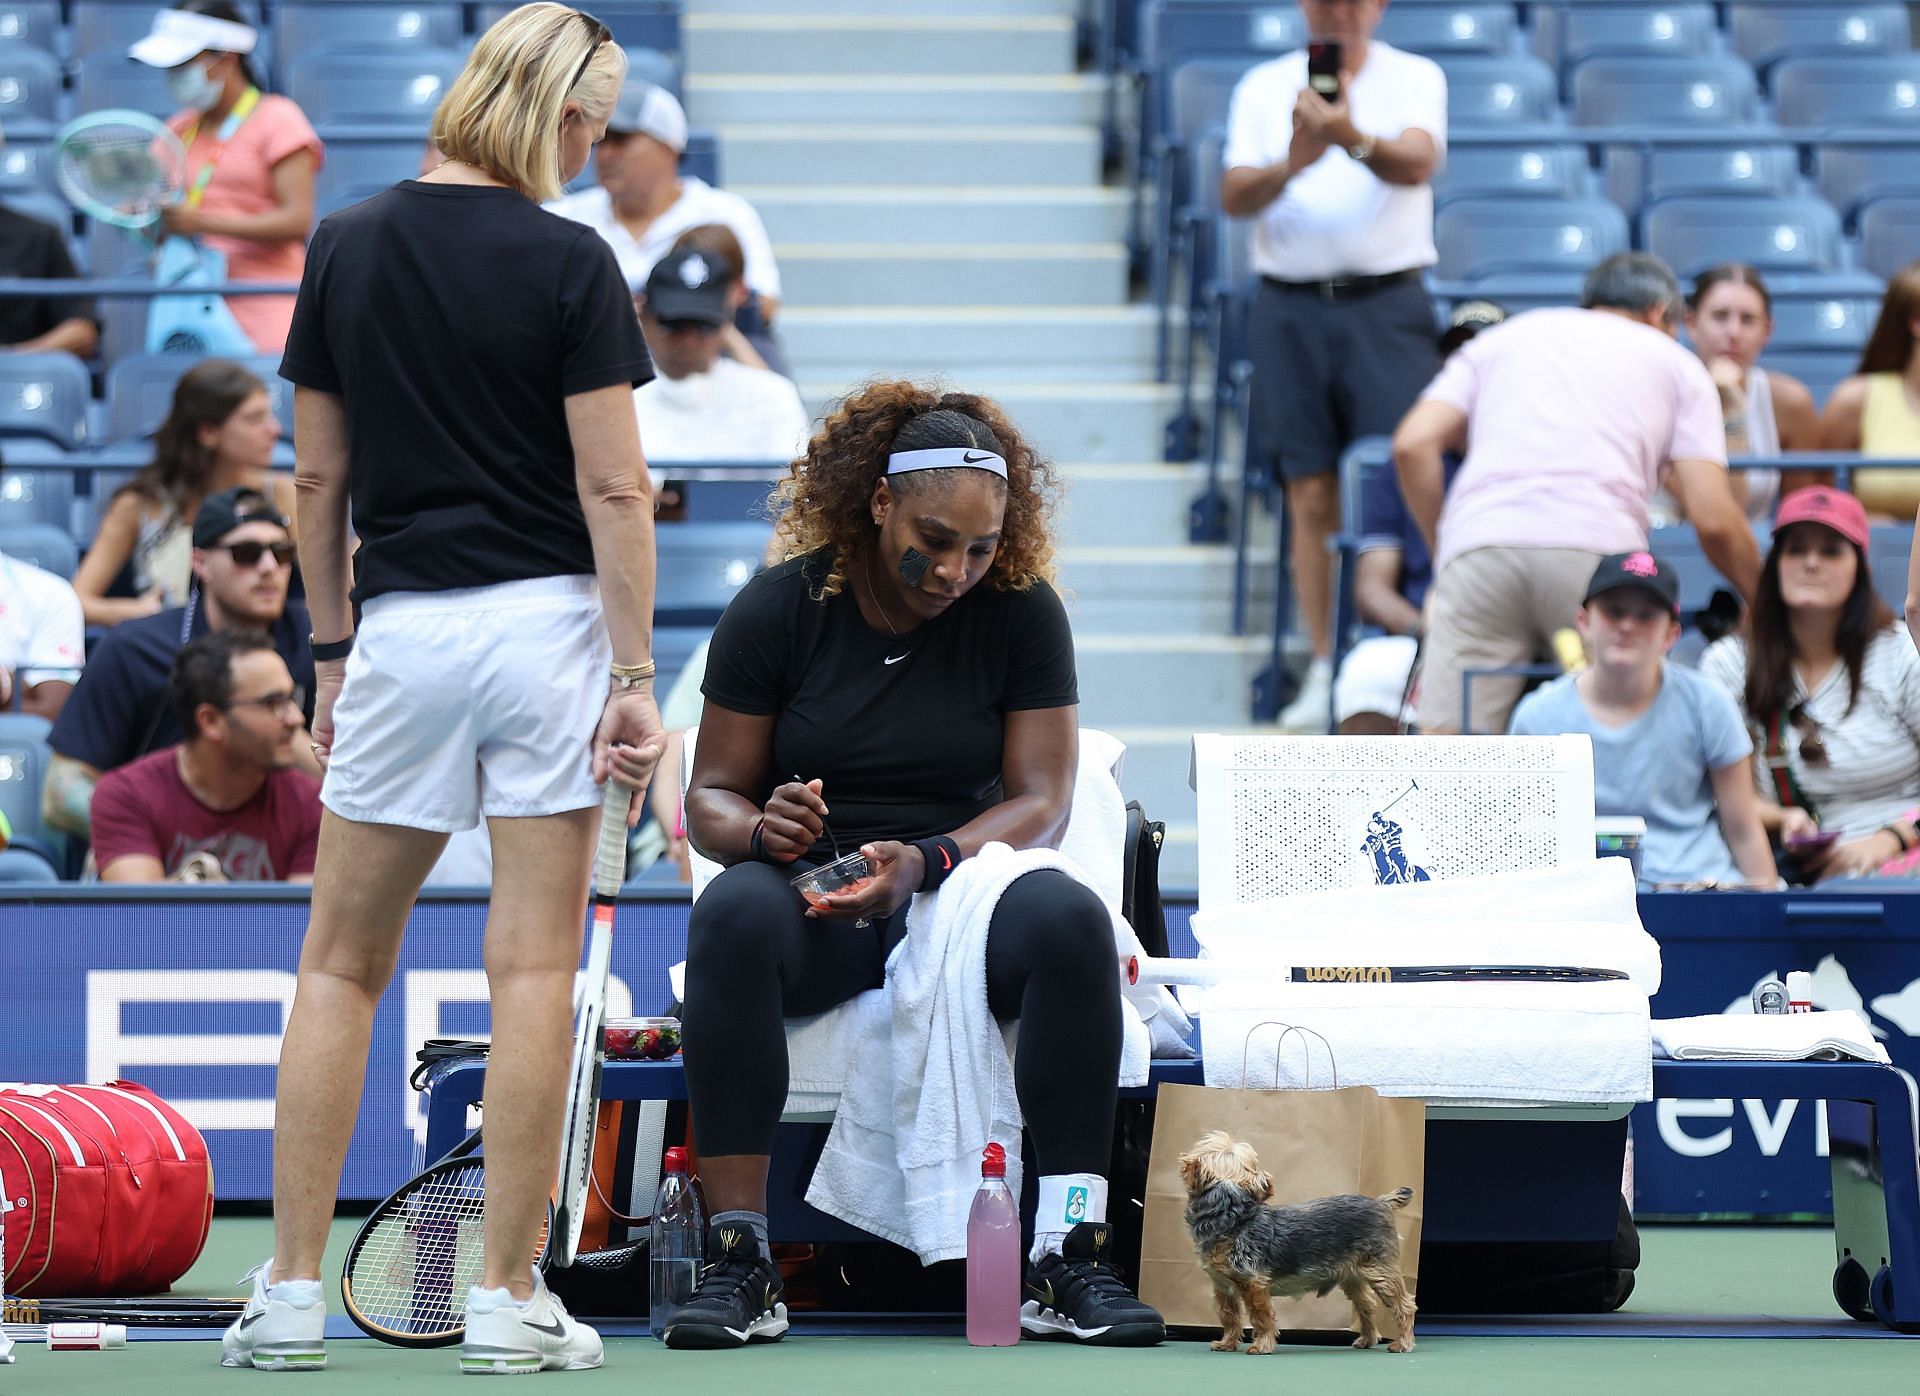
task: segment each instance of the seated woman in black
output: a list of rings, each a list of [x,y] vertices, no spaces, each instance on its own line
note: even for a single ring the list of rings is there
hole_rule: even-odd
[[[684,1007],[686,1077],[704,1187],[714,1214],[702,1284],[664,1332],[669,1347],[731,1347],[787,1331],[779,1273],[766,1254],[767,1159],[790,1080],[782,1019],[820,1013],[882,984],[887,953],[907,934],[908,901],[991,841],[1028,849],[1058,844],[1077,768],[1077,692],[1072,635],[1051,577],[1051,470],[991,401],[891,382],[857,392],[831,414],[781,487],[783,561],[743,587],[716,629],[703,688],[706,700],[685,813],[692,844],[726,867],[693,906]],[[1095,894],[1058,869],[1020,876],[998,901],[988,929],[988,1004],[999,1021],[1019,1020],[1014,1079],[1040,1172],[1039,1210],[1022,1314],[1026,1332],[1110,1344],[1158,1343],[1165,1334],[1159,1315],[1128,1292],[1104,1254],[1106,1186],[1123,1035],[1110,914]],[[877,871],[866,887],[811,910],[787,883],[799,864],[829,861],[836,847],[863,850]]]

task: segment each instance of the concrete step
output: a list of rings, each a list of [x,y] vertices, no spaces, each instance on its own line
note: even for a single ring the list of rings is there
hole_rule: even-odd
[[[1172,546],[1069,546],[1060,555],[1061,583],[1070,594],[1069,607],[1077,633],[1098,632],[1141,635],[1226,634],[1231,626],[1233,559],[1231,548],[1180,543]],[[1250,551],[1248,576],[1253,606],[1270,601],[1276,554],[1270,549]],[[1173,514],[1176,523],[1184,521],[1184,506]]]
[[[1122,381],[1135,384],[1151,377],[1154,319],[1151,307],[1135,305],[1083,306],[873,306],[817,308],[797,305],[782,308],[778,328],[793,360],[814,380],[850,383],[877,373],[911,376],[946,375],[958,379],[985,372],[1003,382],[1020,376],[1054,382]],[[1133,459],[1154,459],[1159,453],[1157,447]]]
[[[1203,634],[1151,636],[1077,633],[1076,644],[1082,723],[1111,730],[1131,725],[1190,725],[1188,730],[1212,730],[1248,721],[1251,680],[1262,662],[1265,647],[1259,639]]]
[[[824,15],[897,17],[906,16],[1037,16],[1048,17],[1071,16],[1078,12],[1079,0],[688,0],[683,9],[688,16],[719,15],[743,15],[811,18]]]
[[[1128,204],[1125,190],[1095,186],[995,185],[959,187],[944,185],[746,185],[731,181],[729,187],[753,204],[776,242],[830,242],[851,237],[863,242],[899,244],[958,243],[1085,243],[1123,240],[1127,232]]]
[[[1060,537],[1073,556],[1123,545],[1154,548],[1170,548],[1184,545],[1187,539],[1186,511],[1190,502],[1203,489],[1204,473],[1199,467],[1161,464],[1071,464],[1057,467],[1065,485],[1065,498],[1060,520]]]
[[[1011,383],[983,374],[957,385],[995,398],[1042,452],[1052,460],[1095,463],[1149,460],[1157,452],[1162,424],[1170,407],[1170,389],[1154,384]],[[817,380],[809,374],[800,384],[803,398],[816,416],[865,379]]]
[[[722,74],[844,73],[849,74],[1061,74],[1073,71],[1076,61],[1076,25],[1064,14],[1010,15],[951,14],[911,15],[727,14],[688,14],[682,28],[687,72]]]
[[[903,75],[865,75],[800,73],[703,75],[696,72],[686,79],[684,94],[689,117],[696,127],[769,122],[905,124],[1091,124],[1103,119],[1107,83],[1104,78],[1077,74]]]
[[[796,305],[915,305],[934,290],[946,298],[962,297],[974,304],[1121,305],[1127,298],[1127,251],[1118,242],[1099,244],[977,244],[906,247],[893,244],[776,244],[775,252],[781,271],[784,298]]]
[[[719,127],[728,186],[788,185],[1099,185],[1100,132],[1092,125],[920,125],[879,128],[856,124],[752,122]]]

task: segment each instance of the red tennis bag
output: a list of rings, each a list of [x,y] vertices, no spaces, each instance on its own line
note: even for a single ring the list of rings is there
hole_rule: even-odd
[[[8,1295],[94,1297],[152,1293],[164,1290],[190,1268],[203,1249],[211,1221],[214,1182],[204,1138],[180,1113],[142,1085],[119,1081],[100,1085],[51,1086],[14,1084],[0,1086],[0,1195],[11,1208],[4,1213],[4,1290]]]

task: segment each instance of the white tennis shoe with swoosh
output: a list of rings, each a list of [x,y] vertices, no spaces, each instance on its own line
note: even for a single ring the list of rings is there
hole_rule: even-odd
[[[272,1264],[271,1259],[257,1267],[245,1277],[253,1282],[252,1292],[240,1317],[228,1328],[222,1339],[221,1366],[250,1367],[266,1371],[318,1371],[326,1367],[324,1290],[318,1280],[286,1281],[269,1287],[268,1278]]]
[[[465,1333],[461,1356],[461,1372],[478,1375],[527,1375],[546,1370],[586,1370],[602,1366],[603,1344],[597,1330],[572,1318],[536,1269],[533,1296],[525,1307],[515,1302],[507,1289],[488,1290],[474,1285],[468,1292]]]

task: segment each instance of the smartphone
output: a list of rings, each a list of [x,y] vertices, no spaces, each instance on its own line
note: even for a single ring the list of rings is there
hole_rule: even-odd
[[[1839,840],[1839,831],[1818,831],[1812,834],[1795,836],[1785,840],[1783,845],[1788,851],[1801,852],[1823,849],[1831,846]]]
[[[1337,40],[1311,41],[1307,47],[1308,85],[1319,95],[1329,101],[1338,100],[1342,59],[1342,46]]]

